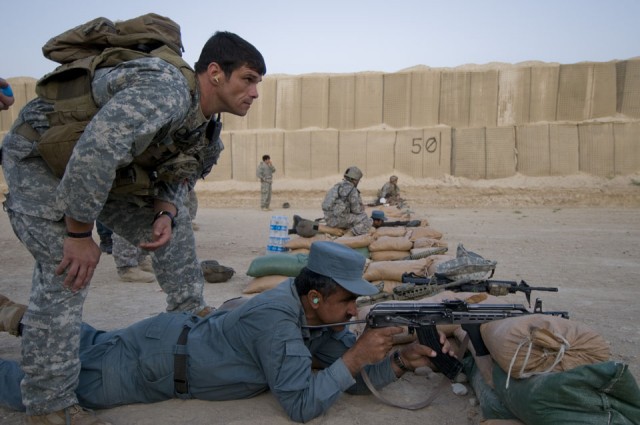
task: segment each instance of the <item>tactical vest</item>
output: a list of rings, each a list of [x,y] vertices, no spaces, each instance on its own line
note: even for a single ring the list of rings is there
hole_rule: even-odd
[[[47,115],[50,128],[40,136],[25,123],[15,131],[37,143],[39,153],[56,176],[62,177],[75,145],[87,125],[99,110],[92,93],[91,85],[96,69],[112,67],[124,62],[147,57],[157,57],[178,68],[187,81],[192,98],[196,93],[196,76],[194,71],[181,57],[180,27],[171,20],[152,13],[114,24],[106,18],[98,18],[70,30],[50,40],[43,48],[45,56],[62,64],[37,82],[36,92],[39,97],[53,104],[53,112]],[[170,135],[166,130],[160,130],[147,150],[135,158],[132,164],[117,171],[112,192],[145,195],[153,195],[154,181],[179,182],[192,177],[204,161],[203,154],[208,144],[215,143],[221,129],[219,119],[194,129],[180,128]],[[205,131],[210,138],[203,138]]]

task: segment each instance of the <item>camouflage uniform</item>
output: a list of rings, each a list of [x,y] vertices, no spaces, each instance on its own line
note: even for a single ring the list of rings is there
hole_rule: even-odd
[[[331,227],[351,230],[355,236],[367,233],[372,225],[372,220],[365,212],[364,205],[361,199],[360,192],[353,183],[346,179],[341,182],[336,184],[328,191],[322,204],[326,224]]]
[[[271,200],[272,182],[272,174],[277,170],[274,166],[263,161],[259,165],[256,172],[256,176],[261,182],[261,208],[269,208]]]
[[[400,197],[400,190],[397,184],[390,182],[386,182],[378,193],[378,199],[382,198],[386,199],[388,203],[393,204],[403,201]]]
[[[112,233],[113,245],[113,250],[112,252],[115,264],[117,268],[122,268],[137,267],[142,262],[145,257],[150,256],[149,251],[143,250],[137,246],[134,245],[129,242],[116,233]]]
[[[110,193],[117,169],[128,164],[151,145],[171,144],[175,141],[191,146],[209,160],[198,172],[205,175],[223,148],[219,139],[209,142],[203,137],[208,120],[200,109],[198,91],[192,96],[187,82],[178,69],[158,58],[145,58],[98,70],[92,82],[93,96],[100,109],[76,144],[62,180],[53,174],[38,153],[36,143],[15,131],[24,121],[41,134],[49,127],[46,115],[53,107],[37,97],[26,105],[3,142],[2,167],[9,190],[4,205],[15,233],[36,260],[28,309],[23,319],[24,329],[22,345],[23,366],[26,374],[21,386],[23,401],[30,416],[56,411],[77,403],[74,391],[77,386],[80,367],[78,356],[79,336],[83,304],[89,287],[74,293],[62,285],[67,273],[58,276],[54,273],[63,256],[63,241],[66,236],[65,215],[86,223],[98,220],[134,245],[150,240],[154,215],[153,198]],[[205,306],[202,295],[204,280],[195,251],[195,242],[189,214],[181,210],[188,185],[183,181],[172,183],[156,181],[157,199],[173,203],[179,210],[171,241],[154,253],[156,277],[167,297],[167,311],[198,311]]]
[[[185,201],[185,206],[188,210],[191,221],[194,221],[196,217],[198,208],[198,199],[194,188],[190,187],[188,191],[187,198]]]

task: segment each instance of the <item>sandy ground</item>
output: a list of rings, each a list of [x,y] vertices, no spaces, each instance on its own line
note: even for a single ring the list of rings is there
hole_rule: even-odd
[[[640,378],[638,288],[640,272],[640,178],[636,176],[605,179],[583,176],[568,178],[527,178],[522,176],[501,180],[471,182],[456,178],[417,181],[401,176],[400,183],[416,218],[427,218],[432,227],[442,232],[452,253],[459,242],[468,249],[498,262],[495,279],[526,280],[531,286],[556,286],[559,293],[537,293],[547,310],[568,310],[573,320],[583,322],[600,332],[611,345],[612,359],[628,363],[636,379]],[[205,298],[214,307],[227,299],[240,295],[250,279],[246,274],[250,261],[265,253],[271,215],[321,217],[320,203],[325,192],[339,177],[310,183],[275,181],[271,213],[259,211],[259,191],[256,183],[202,182],[197,185],[200,207],[196,221],[200,227],[196,234],[199,255],[203,259],[215,259],[235,269],[237,273],[229,282],[205,286]],[[132,405],[98,412],[116,424],[183,424],[204,423],[249,424],[278,424],[290,422],[271,394],[267,393],[253,399],[224,402],[213,402],[172,400],[149,405]],[[413,424],[418,423],[477,424],[482,420],[479,408],[473,405],[473,394],[457,396],[447,390],[430,407],[417,411],[409,411],[385,406],[372,396],[343,396],[325,415],[309,422],[313,424]],[[85,320],[98,328],[116,329],[164,310],[164,296],[156,284],[126,284],[118,281],[112,257],[104,256],[99,264],[85,307]],[[14,236],[5,214],[0,214],[0,291],[19,302],[27,302],[33,263],[31,257]],[[390,397],[407,402],[421,400],[437,382],[409,374],[383,392]],[[20,359],[19,340],[2,333],[0,337],[0,357]],[[364,181],[361,187],[365,200],[369,200],[384,180]],[[0,424],[20,423],[22,414],[0,409]],[[507,302],[526,303],[523,294],[506,297]],[[279,208],[285,202],[292,204],[290,209]]]

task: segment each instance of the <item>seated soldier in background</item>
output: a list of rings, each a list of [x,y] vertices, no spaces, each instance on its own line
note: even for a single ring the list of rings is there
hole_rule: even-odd
[[[358,167],[350,166],[345,172],[343,181],[335,185],[328,191],[322,204],[325,219],[327,226],[341,229],[350,230],[355,236],[359,235],[366,234],[371,227],[372,221],[367,215],[357,186],[363,175]]]
[[[377,205],[383,204],[396,205],[402,206],[404,200],[400,196],[400,190],[397,184],[398,180],[398,176],[392,175],[387,183],[384,184],[382,188],[378,191],[377,198]]]
[[[360,295],[373,295],[379,290],[363,278],[365,258],[352,249],[334,242],[321,241],[312,243],[307,265],[296,278],[289,278],[276,287],[243,302],[232,300],[204,318],[190,313],[163,313],[120,330],[103,332],[84,324],[81,335],[80,356],[81,362],[80,383],[76,391],[81,405],[92,408],[108,408],[123,404],[155,402],[173,398],[212,400],[227,400],[251,398],[269,389],[293,421],[305,422],[325,413],[343,392],[365,395],[368,391],[360,373],[364,368],[375,387],[379,388],[397,380],[405,371],[432,365],[429,359],[437,354],[431,349],[415,342],[392,354],[393,335],[404,331],[399,327],[368,328],[358,339],[343,323],[357,316],[356,298]],[[20,391],[20,381],[24,375],[17,362],[0,360],[0,405],[24,411]],[[18,334],[24,307],[0,295],[0,330]],[[439,333],[444,352],[452,355],[445,334]]]

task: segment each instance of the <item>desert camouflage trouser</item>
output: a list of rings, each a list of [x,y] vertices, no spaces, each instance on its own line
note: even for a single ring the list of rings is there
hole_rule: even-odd
[[[32,286],[28,309],[23,319],[22,358],[22,368],[26,374],[21,384],[23,402],[29,415],[38,415],[60,410],[78,402],[74,392],[78,384],[80,365],[78,354],[82,308],[87,292],[87,288],[74,293],[62,286],[66,274],[57,276],[54,271],[62,259],[63,243],[66,233],[66,228],[62,220],[57,222],[14,212],[9,210],[8,214],[15,234],[27,248],[36,261],[32,281]],[[195,250],[195,242],[189,214],[183,208],[176,218],[176,223],[171,241],[165,246],[155,251],[152,255],[156,277],[167,297],[167,311],[180,311],[197,312],[205,306],[202,295],[204,279]],[[143,240],[150,240],[154,213],[152,207],[143,207],[125,202],[108,200],[98,220],[136,246]]]
[[[272,183],[270,182],[261,182],[261,208],[269,208],[271,200],[272,187]]]
[[[128,267],[137,267],[138,265],[145,257],[150,255],[148,251],[143,250],[139,247],[135,246],[114,232],[112,235],[113,245],[112,254],[117,268]]]
[[[356,236],[368,233],[372,225],[372,220],[365,212],[358,214],[347,214],[343,216],[336,217],[334,216],[330,216],[325,219],[327,226],[337,228],[349,230]]]
[[[175,219],[176,225],[172,233],[172,237],[169,243],[163,247],[151,252],[151,256],[157,281],[167,295],[167,311],[181,311],[196,312],[205,306],[202,296],[204,284],[204,277],[196,254],[195,241],[190,217],[186,207],[179,205],[179,211]],[[105,205],[98,219],[117,234],[132,244],[137,247],[142,241],[150,241],[152,237],[152,223],[155,211],[150,207],[143,207],[122,201],[116,201],[109,199]]]
[[[184,203],[185,207],[188,209],[191,221],[194,221],[196,217],[198,208],[198,199],[196,193],[194,189],[190,189],[187,194],[186,199]]]
[[[63,287],[65,274],[59,276],[55,274],[55,269],[62,259],[63,241],[66,229],[63,221],[57,222],[8,211],[9,216],[14,232],[29,251],[36,261],[32,278],[32,285],[28,308],[22,320],[23,325],[22,344],[22,367],[26,375],[21,383],[22,399],[29,415],[39,415],[59,410],[78,402],[75,393],[80,369],[78,354],[80,330],[82,318],[82,308],[87,292],[86,288],[75,293]]]

